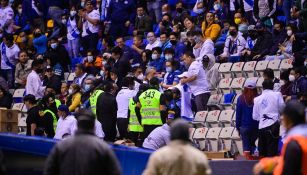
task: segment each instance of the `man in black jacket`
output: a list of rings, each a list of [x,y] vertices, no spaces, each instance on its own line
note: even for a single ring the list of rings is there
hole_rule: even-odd
[[[49,155],[46,162],[44,172],[45,175],[66,175],[71,174],[86,175],[90,174],[93,175],[99,174],[116,175],[120,175],[121,173],[118,161],[115,156],[113,152],[105,142],[94,135],[95,119],[93,113],[89,110],[83,110],[77,115],[78,125],[78,129],[75,136],[67,139],[56,144]]]
[[[127,75],[131,68],[129,61],[129,60],[124,59],[122,56],[123,56],[123,52],[121,48],[117,46],[118,47],[116,47],[112,49],[112,53],[111,58],[115,59],[114,60],[114,65],[113,65],[118,71],[118,78],[120,82],[126,75]]]
[[[114,96],[115,92],[115,89],[113,84],[109,82],[104,85],[104,93],[101,94],[98,98],[96,108],[96,113],[98,121],[102,124],[103,131],[105,134],[104,141],[114,142],[116,137],[116,130],[117,110],[117,106],[116,97]]]

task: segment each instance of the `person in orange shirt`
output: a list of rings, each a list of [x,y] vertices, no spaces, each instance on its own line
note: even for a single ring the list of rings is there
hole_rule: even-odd
[[[286,105],[282,113],[282,117],[281,119],[282,123],[286,129],[287,133],[285,141],[281,152],[281,156],[274,157],[270,158],[264,158],[260,160],[260,162],[255,165],[253,170],[255,175],[261,174],[261,173],[277,175],[307,175],[307,127],[305,115],[305,108],[302,104],[297,101],[289,101]]]
[[[209,11],[206,15],[204,22],[202,24],[202,29],[203,35],[207,40],[208,38],[211,39],[214,43],[218,37],[219,37],[221,29],[220,25],[215,23],[215,17],[214,13],[210,12]]]
[[[99,74],[99,73],[103,66],[103,58],[100,56],[96,56],[95,51],[90,50],[87,52],[87,56],[84,59],[84,64],[86,68],[90,74],[95,75]]]

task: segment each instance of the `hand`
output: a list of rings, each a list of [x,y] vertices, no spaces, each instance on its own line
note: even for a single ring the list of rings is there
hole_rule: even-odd
[[[134,44],[130,47],[135,50],[138,48],[134,45]]]
[[[194,47],[194,49],[197,49],[201,47],[201,46],[198,42]]]
[[[263,167],[261,163],[258,163],[254,166],[253,171],[254,175],[258,175],[263,171]]]
[[[285,52],[286,49],[283,45],[279,44],[279,49],[283,52]]]
[[[246,53],[247,55],[251,55],[251,51],[248,50]]]
[[[287,96],[285,100],[285,102],[287,102],[291,100],[291,96]]]
[[[104,52],[103,57],[105,57],[109,59],[111,56],[111,54],[109,53],[105,53]]]
[[[292,42],[296,40],[294,33],[290,38],[291,43]]]
[[[186,84],[187,82],[187,78],[182,78],[180,81],[181,84]]]
[[[260,58],[261,55],[257,55],[252,58],[253,60],[256,59]]]
[[[78,12],[78,16],[83,17],[85,13],[85,11],[83,10],[79,10]]]
[[[130,21],[126,21],[125,26],[128,27],[129,27],[130,23]]]

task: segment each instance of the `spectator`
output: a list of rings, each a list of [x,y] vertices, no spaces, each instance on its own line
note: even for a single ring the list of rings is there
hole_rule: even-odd
[[[44,175],[61,174],[70,174],[78,172],[80,174],[99,174],[104,173],[112,175],[117,175],[121,174],[118,162],[113,152],[105,142],[94,136],[95,119],[93,115],[90,111],[82,111],[78,114],[77,121],[78,129],[75,136],[70,139],[59,142],[55,146],[52,150],[47,159],[44,170]],[[78,153],[78,158],[71,159]]]
[[[302,31],[306,32],[307,30],[307,25],[306,18],[307,14],[306,12],[307,6],[306,2],[302,0],[299,0],[295,2],[295,4],[292,9],[292,15],[290,15],[294,18],[298,18],[299,20],[299,21],[300,27],[299,25],[300,31]]]
[[[124,37],[118,37],[116,40],[116,46],[117,46],[122,49],[123,53],[123,57],[122,55],[123,59],[124,59],[128,61],[132,59],[133,59],[131,52],[131,48],[125,44],[125,42],[123,38]],[[107,54],[108,58],[112,55]]]
[[[123,50],[119,47],[114,47],[112,50],[112,55],[111,55],[115,62],[113,66],[118,70],[118,77],[120,81],[127,75],[131,68],[129,61],[129,60],[124,59],[123,54]]]
[[[22,32],[19,33],[15,40],[15,42],[20,49],[21,50],[27,50],[27,53],[29,50],[33,50],[34,49],[32,39],[30,39],[30,38],[26,33],[22,31]]]
[[[164,69],[164,65],[165,59],[161,56],[162,52],[161,48],[160,47],[156,47],[152,49],[151,61],[147,64],[150,66],[155,68],[157,72],[162,72]]]
[[[23,10],[22,4],[18,4],[17,7],[16,11],[18,12],[14,17],[14,24],[13,26],[14,30],[18,30],[16,31],[17,33],[22,32],[29,32],[30,28],[30,26],[29,22],[27,18],[24,14],[22,8]]]
[[[135,20],[135,29],[134,29],[136,33],[134,34],[140,35],[144,35],[146,33],[151,31],[152,29],[152,23],[151,19],[146,13],[144,9],[144,7],[140,6],[138,6],[137,9],[137,16]]]
[[[31,25],[34,29],[36,28],[40,28],[40,30],[45,31],[44,19],[43,19],[46,15],[48,9],[45,9],[45,5],[44,1],[40,0],[34,1],[36,0],[23,0],[22,3],[22,14],[29,20]]]
[[[131,53],[133,57],[132,61],[131,59],[130,62],[131,64],[135,64],[140,63],[142,62],[141,58],[141,54],[145,48],[145,44],[144,46],[142,36],[138,35],[139,36],[134,36],[133,39],[133,45],[131,46],[132,50]]]
[[[141,53],[142,61],[140,65],[142,69],[142,70],[146,70],[147,68],[147,66],[149,62],[151,59],[152,55],[152,51],[147,49],[145,50]]]
[[[206,72],[207,70],[207,79],[210,85],[210,89],[215,89],[219,86],[218,85],[220,79],[220,75],[217,67],[214,66],[215,62],[215,58],[214,55],[208,54],[203,56],[201,62],[202,60],[203,67]]]
[[[168,61],[179,60],[180,56],[179,58],[175,58],[174,56],[175,54],[175,50],[172,48],[167,48],[166,50],[165,48],[164,54],[165,60]]]
[[[25,87],[26,83],[27,76],[29,75],[31,71],[31,67],[33,60],[29,60],[29,59],[28,55],[26,51],[22,51],[20,52],[19,53],[19,63],[16,64],[15,75],[15,82],[18,82],[14,84],[17,88],[24,87]]]
[[[244,87],[243,94],[239,96],[236,106],[236,128],[237,130],[240,134],[242,138],[243,144],[243,149],[245,156],[249,157],[248,156],[253,154],[256,148],[255,141],[257,140],[258,136],[258,122],[253,119],[252,114],[253,114],[254,98],[258,95],[256,86],[256,82],[251,80],[247,80],[249,81],[246,81]]]
[[[120,139],[127,139],[128,137],[128,122],[129,124],[128,115],[128,108],[130,99],[134,97],[136,94],[136,93],[133,88],[134,88],[134,82],[132,78],[130,77],[125,77],[122,81],[122,88],[118,93],[116,97],[117,107],[118,105],[117,114],[117,127],[119,131],[120,135]]]
[[[186,52],[183,56],[183,60],[185,64],[186,68],[188,68],[188,73],[187,78],[183,78],[180,80],[181,84],[187,84],[190,88],[192,93],[195,97],[196,111],[201,111],[206,110],[206,106],[210,96],[209,86],[206,73],[204,69],[203,68],[203,64],[198,61],[195,60],[195,56],[190,52]]]
[[[263,78],[265,79],[272,80],[274,84],[274,86],[273,90],[276,92],[280,92],[281,89],[279,88],[281,88],[280,81],[278,78],[274,77],[274,71],[272,69],[268,68],[264,70],[263,74]]]
[[[102,44],[104,48],[102,51],[102,53],[111,53],[112,50],[115,45],[114,42],[115,41],[111,38],[113,37],[107,36],[102,39]]]
[[[185,121],[181,120],[177,120],[172,123],[170,130],[170,138],[171,142],[166,146],[153,153],[150,157],[146,168],[143,173],[143,175],[162,174],[162,175],[171,174],[188,174],[193,175],[200,174],[209,175],[211,174],[211,170],[208,164],[208,160],[204,154],[189,144],[189,125]],[[161,172],[161,168],[166,171]]]
[[[18,46],[15,43],[14,45],[14,40],[13,35],[9,34],[5,34],[3,37],[3,41],[0,45],[1,57],[1,71],[2,75],[6,80],[8,82],[9,88],[13,88],[14,86],[14,70],[18,59],[18,55],[20,50]],[[2,0],[1,3],[2,3],[8,0]],[[1,25],[1,21],[0,23]]]
[[[100,18],[100,15],[98,10],[94,9],[94,5],[92,1],[90,0],[86,0],[85,3],[85,10],[79,11],[79,14],[77,14],[81,17],[79,21],[83,20],[82,21],[82,41],[81,39],[83,49],[85,52],[90,49],[95,48],[96,48],[98,42],[98,38],[99,26],[98,26]]]
[[[40,127],[39,122],[40,117],[39,112],[39,108],[36,104],[36,101],[35,96],[34,96],[30,94],[24,97],[23,101],[26,107],[27,111],[27,117],[26,122],[27,126],[26,135],[29,136],[34,136],[34,132],[36,128]]]
[[[101,57],[97,56],[95,51],[90,49],[91,50],[88,50],[85,58],[83,59],[84,63],[85,66],[88,73],[93,75],[96,76],[98,74],[102,67],[103,62]]]
[[[89,98],[90,98],[92,92],[95,88],[94,84],[95,78],[91,76],[87,77],[84,81],[84,89],[81,89],[82,96],[81,97],[81,103],[84,109],[85,108],[86,108],[90,106],[90,102]]]
[[[147,37],[148,44],[147,44],[145,49],[147,50],[151,50],[156,47],[161,47],[162,45],[160,41],[158,40],[160,39],[157,39],[154,33],[155,32],[148,32]]]
[[[162,7],[162,1],[160,0],[155,0],[151,1],[148,1],[147,4],[147,9],[149,13],[149,16],[155,17],[156,24],[157,23],[159,23],[161,19],[161,14],[165,14],[166,13],[170,10],[167,4],[164,4]],[[163,8],[164,6],[164,10]]]
[[[13,99],[12,95],[2,87],[0,85],[0,107],[10,109],[12,105]]]
[[[109,34],[115,38],[120,37],[127,35],[128,29],[130,25],[134,23],[135,17],[135,3],[133,0],[119,1],[115,0],[111,0],[109,4],[107,15],[107,19],[106,20],[111,22],[110,32]]]
[[[47,66],[45,76],[43,81],[43,85],[47,87],[51,87],[55,90],[56,94],[60,94],[61,90],[61,79],[60,75],[57,75],[55,74],[53,69],[49,66]]]
[[[307,129],[306,131],[305,109],[303,105],[295,101],[290,101],[292,102],[287,103],[282,113],[282,123],[285,127],[287,131],[287,136],[285,144],[284,144],[281,152],[281,156],[270,158],[266,158],[262,159],[259,163],[254,166],[254,174],[257,175],[262,172],[278,174],[299,174],[307,172],[304,166],[306,162],[301,158],[305,155],[306,151],[303,149],[306,143],[306,135]]]
[[[291,97],[291,99],[299,99],[305,94],[307,94],[307,79],[302,72],[303,68],[301,68],[297,67],[297,68],[292,69],[289,76],[289,81],[292,82]],[[289,99],[290,98],[286,99],[289,100]]]
[[[162,147],[167,145],[170,141],[170,126],[172,122],[174,119],[174,115],[169,115],[165,124],[154,129],[143,142],[143,147],[149,149],[153,150],[157,150]]]
[[[205,39],[212,39],[210,40],[215,41],[218,37],[220,33],[221,28],[218,23],[217,25],[214,21],[214,14],[210,12],[209,11],[206,15],[206,19],[205,20],[202,24],[202,32]]]
[[[161,87],[165,89],[167,89],[178,84],[179,82],[179,80],[178,75],[182,73],[178,70],[178,62],[169,60],[165,62],[166,75],[165,73],[163,81],[161,84]]]
[[[160,39],[162,51],[163,51],[168,48],[171,48],[172,46],[172,45],[169,40],[169,35],[166,33],[161,33],[160,35]]]
[[[57,127],[55,133],[54,139],[62,140],[63,139],[65,134],[74,135],[75,131],[74,128],[76,128],[75,125],[77,125],[77,121],[74,116],[70,114],[68,107],[65,105],[60,105],[58,108],[58,113],[59,119],[57,125]]]
[[[96,112],[98,121],[102,124],[102,128],[104,133],[105,133],[105,137],[104,139],[105,141],[114,142],[116,137],[116,129],[117,113],[118,107],[116,102],[115,91],[114,85],[112,83],[108,82],[104,87],[104,93],[101,94],[98,98],[97,103],[97,107]]]
[[[202,34],[201,31],[195,31],[193,34],[193,36],[195,40],[196,45],[193,48],[193,53],[196,58],[201,57],[202,57],[207,54],[214,54],[214,45],[213,41],[209,38],[205,39]]]
[[[69,86],[66,82],[62,82],[61,87],[61,92],[59,96],[59,100],[61,101],[61,104],[66,104],[67,98],[67,97],[69,94]]]
[[[55,0],[50,0],[46,2],[49,8],[48,10],[48,14],[53,21],[54,22],[54,26],[52,34],[51,38],[52,37],[59,37],[60,29],[62,26],[63,25],[61,21],[61,16],[63,13],[64,12],[63,9],[65,9],[67,4],[66,5],[67,1]]]
[[[162,20],[157,27],[155,31],[156,35],[159,35],[160,33],[160,38],[162,33],[167,33],[169,34],[172,30],[171,16],[168,14],[164,14],[162,18]]]
[[[33,44],[36,50],[37,54],[41,54],[41,55],[45,53],[47,50],[47,39],[46,35],[42,34],[41,29],[37,28],[35,30],[34,28],[33,36],[34,36],[33,40]]]
[[[280,43],[283,43],[285,40],[287,36],[287,32],[286,32],[282,23],[283,22],[276,21],[278,22],[275,22],[273,30],[273,34],[272,39],[273,37],[273,43],[272,48],[271,48],[269,53],[268,54],[268,55],[272,55],[276,54],[279,49]]]
[[[74,112],[80,107],[81,103],[81,90],[79,85],[75,84],[71,84],[69,88],[68,92],[69,96],[68,94],[66,101],[66,105],[70,108],[69,109],[70,112]]]
[[[275,13],[276,12],[276,8],[277,2],[275,1],[269,1],[259,0],[255,0],[253,8],[254,16],[258,22],[258,20],[259,20],[264,23],[265,26],[269,28],[273,27],[272,26],[271,19]]]
[[[253,115],[253,119],[259,122],[259,139],[258,143],[259,155],[265,157],[269,157],[276,156],[278,152],[279,129],[280,127],[279,121],[280,117],[280,112],[284,106],[284,102],[282,96],[280,92],[274,92],[273,89],[274,84],[272,80],[266,79],[262,84],[264,90],[263,90],[262,94],[254,99]]]
[[[43,61],[41,60],[34,60],[32,63],[32,70],[30,74],[28,75],[26,83],[26,94],[31,94],[35,96],[36,98],[37,99],[42,98],[44,94],[44,92],[46,88],[47,87],[43,86],[43,83],[40,78],[40,74],[44,73],[43,72]]]
[[[6,33],[11,34],[12,34],[14,29],[13,30],[14,18],[14,12],[12,8],[11,8],[9,4],[9,0],[1,0],[1,3],[0,14],[2,14],[0,21],[0,29]]]
[[[241,56],[243,56],[250,55],[251,53],[251,49],[252,51],[257,41],[258,34],[255,28],[255,25],[251,25],[249,26],[248,27],[248,31],[247,33],[248,35],[246,39],[246,44],[245,49],[241,52]],[[243,57],[242,60],[244,60]]]
[[[68,51],[70,58],[76,58],[79,56],[80,38],[80,32],[78,24],[79,19],[77,15],[77,10],[75,6],[72,6],[70,9],[70,13],[67,22],[67,33],[68,47]]]
[[[78,84],[81,88],[82,91],[84,91],[85,87],[85,80],[91,76],[90,74],[86,73],[86,69],[84,65],[82,64],[78,64],[76,65],[75,74],[75,78],[73,82],[76,84]]]
[[[229,31],[229,35],[226,40],[224,50],[222,54],[220,55],[221,59],[220,61],[228,60],[228,62],[236,62],[240,61],[240,55],[244,48],[246,44],[246,40],[244,39],[242,35],[239,34],[236,26],[234,25],[230,25]]]
[[[173,32],[170,35],[170,42],[172,45],[173,50],[174,48],[175,53],[174,57],[177,61],[178,60],[181,58],[185,51],[185,45],[179,41],[179,38],[177,34]]]
[[[34,135],[37,136],[42,136],[44,137],[53,138],[55,134],[55,132],[57,121],[56,114],[55,116],[54,112],[47,108],[46,104],[40,104],[39,107],[39,112],[38,123],[36,128],[34,131]]]
[[[284,100],[286,100],[289,95],[290,97],[292,86],[291,82],[289,81],[289,77],[290,71],[283,71],[282,73],[281,71],[280,79],[279,84],[280,82],[281,88],[280,92],[282,93]]]

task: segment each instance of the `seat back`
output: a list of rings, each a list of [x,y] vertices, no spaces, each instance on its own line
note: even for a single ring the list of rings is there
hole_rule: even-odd
[[[231,138],[235,140],[237,140],[241,139],[237,130],[235,129],[232,134]]]
[[[294,62],[290,59],[283,59],[280,64],[280,70],[288,70],[288,69],[293,67],[292,62]]]
[[[210,96],[207,104],[207,105],[211,106],[209,105],[215,105],[219,104],[220,101],[222,97],[222,94],[214,94]]]
[[[24,103],[14,103],[12,109],[15,110],[22,111],[23,109]]]
[[[219,110],[212,110],[214,111],[210,111],[207,116],[206,121],[207,125],[211,127],[217,127],[218,125],[219,116],[221,111]]]
[[[274,76],[279,78],[280,76],[280,72],[279,68],[280,66],[281,60],[273,60],[269,62],[268,67],[268,68],[272,68],[270,69],[274,70]]]
[[[64,72],[64,80],[68,81],[67,80],[68,78],[70,73],[68,72]]]
[[[13,98],[14,103],[21,103],[25,94],[25,89],[17,89],[14,91]]]
[[[220,133],[219,138],[224,139],[231,139],[232,135],[233,132],[235,128],[233,127],[226,127],[222,128],[222,129]]]
[[[243,68],[243,71],[246,72],[248,77],[253,77],[254,75],[255,65],[256,67],[257,61],[248,61],[250,62],[246,62]]]
[[[231,88],[237,93],[241,93],[243,86],[245,82],[245,78],[241,77],[239,78],[237,78],[233,79],[232,83],[231,84]]]
[[[219,86],[218,86],[221,90],[223,93],[229,93],[230,91],[230,87],[232,80],[232,78],[223,78],[225,79],[221,79],[219,83]]]
[[[234,112],[234,110],[230,109],[226,110],[221,111],[220,115],[219,120],[225,127],[225,125],[229,126],[231,125]]]
[[[193,136],[193,140],[199,140],[203,139],[203,141],[206,137],[208,130],[208,128],[202,127],[204,128],[199,128],[195,129],[194,135]]]
[[[215,63],[212,68],[214,68],[219,69],[220,63]]]
[[[222,63],[219,67],[219,71],[223,76],[225,78],[230,78],[231,76],[231,72],[230,72],[232,65],[232,63]]]
[[[231,71],[235,76],[236,77],[242,77],[243,75],[242,74],[242,70],[244,66],[244,62],[236,62],[238,63],[234,63],[231,69]]]
[[[262,76],[264,70],[266,69],[269,62],[270,61],[258,61],[258,62],[255,69],[258,73],[258,74]]]
[[[194,118],[193,122],[199,122],[204,123],[206,119],[208,112],[209,111],[200,111],[196,113]]]
[[[222,129],[223,128],[217,127],[213,128],[210,128],[207,133],[206,139],[210,139],[217,140],[219,137],[220,133]]]

